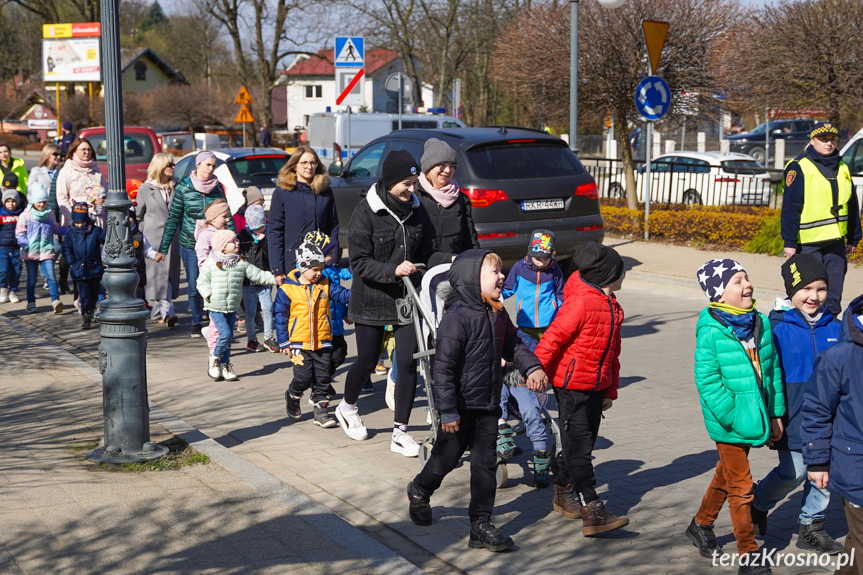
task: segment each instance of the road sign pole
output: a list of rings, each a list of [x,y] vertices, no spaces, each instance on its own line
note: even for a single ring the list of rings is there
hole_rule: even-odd
[[[346,162],[350,160],[351,156],[351,106],[347,106],[347,128],[346,157]]]
[[[246,125],[244,122],[243,124],[243,147],[247,147],[246,129]]]
[[[401,130],[402,128],[402,121],[403,99],[403,76],[401,72],[399,72],[398,79],[399,83],[398,110],[398,129]]]
[[[570,148],[574,153],[578,153],[577,138],[577,120],[578,74],[578,16],[579,0],[570,0],[571,16],[570,55],[570,127],[569,132]]]
[[[649,241],[649,218],[652,186],[651,171],[651,165],[652,143],[653,121],[648,120],[646,128],[646,150],[645,154],[646,162],[644,171],[646,180],[645,205],[645,222],[644,239]],[[636,191],[638,186],[636,185]]]

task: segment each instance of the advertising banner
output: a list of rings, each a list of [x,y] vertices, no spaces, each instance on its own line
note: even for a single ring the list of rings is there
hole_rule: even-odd
[[[100,38],[96,37],[69,37],[67,38],[57,38],[43,39],[42,52],[44,82],[101,82]]]

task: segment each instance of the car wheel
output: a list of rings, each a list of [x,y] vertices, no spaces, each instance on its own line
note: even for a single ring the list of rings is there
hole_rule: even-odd
[[[683,205],[701,205],[703,204],[701,195],[695,190],[687,190],[683,196]]]
[[[622,185],[618,182],[612,182],[609,187],[609,198],[624,199],[626,196],[626,192]]]
[[[766,167],[765,160],[766,162],[766,157],[765,148],[756,146],[749,150],[749,155],[753,157],[759,164]]]

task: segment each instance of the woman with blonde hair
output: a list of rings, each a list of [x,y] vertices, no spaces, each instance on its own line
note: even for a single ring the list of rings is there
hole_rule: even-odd
[[[38,165],[31,169],[28,181],[41,183],[46,190],[49,190],[49,196],[48,205],[51,210],[59,222],[59,214],[58,205],[56,199],[56,189],[52,188],[55,181],[62,163],[62,153],[59,147],[53,143],[49,143],[43,147]]]
[[[142,233],[153,246],[161,245],[167,220],[174,194],[174,157],[167,153],[156,153],[150,163],[146,181],[139,186],[136,202],[136,213]],[[165,323],[172,328],[177,320],[171,300],[179,293],[180,270],[179,237],[175,232],[165,259],[159,262],[146,259],[146,271],[147,283],[144,296],[149,300],[155,300],[151,312],[151,318],[159,323]]]
[[[340,253],[338,245],[339,223],[334,197],[329,178],[325,172],[318,156],[311,147],[305,145],[297,148],[286,164],[280,170],[276,187],[271,200],[268,238],[270,266],[280,282],[296,267],[295,251],[308,232],[319,231],[327,235],[335,246],[333,253],[337,263]]]
[[[94,148],[87,139],[77,139],[68,149],[68,159],[56,178],[56,199],[63,218],[63,226],[72,226],[72,204],[79,202],[89,203],[87,189],[87,184],[92,183],[98,184],[107,189],[108,183],[104,175],[96,165]]]

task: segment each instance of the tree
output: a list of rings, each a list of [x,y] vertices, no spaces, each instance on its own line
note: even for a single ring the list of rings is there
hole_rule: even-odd
[[[863,96],[863,69],[860,65],[863,54],[863,3],[858,0],[782,0],[750,13],[739,25],[725,46],[726,52],[715,64],[731,106],[738,112],[762,112],[768,107],[803,108],[826,108],[830,120],[839,126],[847,118],[858,118],[861,111],[860,101]]]
[[[633,159],[628,140],[629,127],[642,121],[634,105],[635,88],[647,72],[646,48],[641,27],[642,19],[670,21],[671,25],[657,72],[668,83],[673,95],[685,91],[695,95],[685,103],[690,107],[694,103],[703,109],[712,108],[718,83],[712,65],[716,59],[714,52],[738,18],[739,10],[734,0],[627,0],[623,7],[608,11],[592,1],[581,1],[579,16],[579,122],[604,118],[610,110],[615,120],[615,135],[623,163],[629,207],[637,207]],[[543,118],[557,126],[568,125],[569,91],[569,6],[561,4],[540,5],[527,10],[507,27],[496,43],[493,76],[502,88],[522,109],[529,120]],[[673,105],[680,111],[681,99],[672,98]]]
[[[136,104],[140,111],[140,116],[145,123],[159,129],[173,129],[181,127],[190,131],[198,131],[200,126],[224,123],[228,123],[233,111],[232,98],[217,88],[212,88],[202,85],[187,86],[183,85],[167,85],[141,94]],[[126,110],[128,114],[134,110]]]
[[[168,17],[164,13],[158,0],[156,0],[150,7],[146,16],[140,23],[140,28],[143,32],[167,25],[169,21]]]

